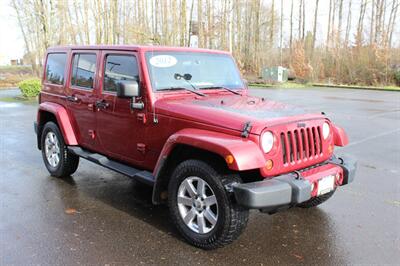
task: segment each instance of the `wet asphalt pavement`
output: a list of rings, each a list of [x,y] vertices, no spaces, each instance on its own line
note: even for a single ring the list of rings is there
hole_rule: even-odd
[[[40,152],[36,149],[35,136],[32,125],[36,114],[37,105],[12,102],[0,102],[0,265],[76,265],[80,264],[103,265],[172,264],[230,265],[311,264],[327,265],[350,264],[398,264],[400,260],[400,93],[341,89],[251,89],[252,94],[302,106],[312,111],[325,111],[335,123],[345,128],[350,138],[350,145],[336,151],[359,158],[359,167],[355,182],[339,189],[329,201],[314,209],[292,209],[272,216],[252,210],[247,228],[238,240],[228,247],[213,251],[203,251],[185,243],[169,221],[167,207],[151,205],[151,189],[116,173],[81,159],[80,169],[70,179],[60,179],[50,177],[43,164]],[[17,92],[2,90],[0,97],[11,96]]]

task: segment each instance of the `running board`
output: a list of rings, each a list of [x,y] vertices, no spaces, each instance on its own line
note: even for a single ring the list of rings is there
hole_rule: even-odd
[[[151,172],[145,170],[141,170],[113,160],[109,159],[105,156],[97,153],[93,153],[89,151],[85,150],[80,147],[76,146],[68,146],[68,150],[74,154],[90,161],[117,172],[125,175],[136,180],[149,185],[153,186],[155,181],[154,177]]]

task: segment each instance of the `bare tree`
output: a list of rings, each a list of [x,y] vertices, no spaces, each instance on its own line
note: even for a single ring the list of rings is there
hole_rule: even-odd
[[[398,10],[400,3],[398,0],[393,0],[392,2],[392,6],[388,24],[388,46],[389,48],[392,47],[392,42],[393,32],[395,28],[395,26],[397,15]]]
[[[280,47],[279,45],[280,49],[280,65],[282,65],[283,53],[282,54],[283,44],[283,16],[284,18],[283,13],[283,0],[281,0],[280,13]]]
[[[302,27],[304,18],[303,17],[303,4],[304,0],[300,0],[299,3],[299,24],[298,37],[299,39],[303,39],[303,35],[304,35],[302,30],[304,29]]]
[[[345,41],[345,46],[348,46],[349,38],[351,27],[351,17],[352,13],[351,12],[352,4],[352,0],[349,0],[348,11],[346,26]]]
[[[302,40],[304,40],[305,36],[305,20],[306,16],[305,5],[305,0],[302,0]]]
[[[370,42],[369,42],[371,46],[373,43],[375,34],[374,31],[374,27],[375,11],[375,0],[372,0],[371,5],[371,12],[370,29]]]
[[[315,47],[316,38],[317,26],[318,11],[319,1],[320,0],[316,0],[315,6],[314,17],[313,35],[312,48],[313,51]]]
[[[293,38],[293,4],[294,0],[291,0],[291,4],[290,19],[290,36],[289,40],[290,54],[292,54],[292,50]]]
[[[339,0],[339,12],[338,25],[337,40],[337,44],[339,45],[341,41],[342,33],[342,25],[343,9],[343,0]]]
[[[358,47],[362,45],[363,38],[364,20],[367,4],[367,0],[361,0],[360,7],[359,17],[358,20],[356,38],[356,44]]]
[[[271,46],[273,46],[274,42],[274,36],[275,20],[275,0],[272,0],[271,15],[271,28],[269,37],[270,45]]]
[[[290,0],[290,31],[284,32],[284,5],[287,1],[280,0],[280,10],[276,11],[276,1],[256,0],[77,0],[62,1],[49,0],[9,0],[15,12],[26,50],[26,59],[32,64],[33,70],[37,73],[47,47],[53,45],[76,44],[144,44],[189,46],[191,42],[191,34],[198,34],[200,47],[221,49],[231,51],[237,59],[240,69],[247,73],[258,73],[262,67],[280,64],[300,70],[307,67],[307,74],[300,77],[317,78],[329,77],[339,82],[355,82],[355,70],[363,75],[361,82],[369,84],[380,82],[390,82],[392,75],[390,65],[399,63],[399,47],[392,47],[397,36],[399,0],[329,0],[329,11],[326,40],[320,45],[316,45],[321,41],[320,30],[326,32],[325,23],[320,23],[322,1],[315,0],[311,33],[306,31],[306,8],[312,5],[304,0]],[[353,40],[356,45],[355,49],[347,49]],[[286,48],[290,49],[290,54],[285,52]],[[284,41],[287,36],[288,44]]]
[[[326,44],[326,48],[328,49],[330,41],[331,31],[331,27],[332,11],[332,5],[334,0],[330,0],[329,4],[329,8],[328,25],[327,33]]]

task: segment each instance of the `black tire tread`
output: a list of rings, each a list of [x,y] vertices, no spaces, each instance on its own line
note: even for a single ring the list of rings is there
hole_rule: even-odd
[[[68,177],[74,173],[77,169],[79,165],[79,156],[76,155],[70,152],[65,144],[65,142],[60,130],[57,124],[51,121],[45,124],[43,128],[42,139],[41,139],[43,159],[45,163],[46,167],[52,176],[61,178],[64,177]],[[60,147],[62,155],[62,161],[58,168],[54,170],[48,167],[46,159],[44,153],[44,139],[46,136],[47,131],[52,130],[57,136],[60,143]]]

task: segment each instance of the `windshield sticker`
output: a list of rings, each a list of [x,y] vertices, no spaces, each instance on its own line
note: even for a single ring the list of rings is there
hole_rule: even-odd
[[[168,55],[159,55],[152,57],[150,60],[150,64],[153,66],[161,68],[165,68],[174,66],[177,62],[177,60],[175,57]]]

